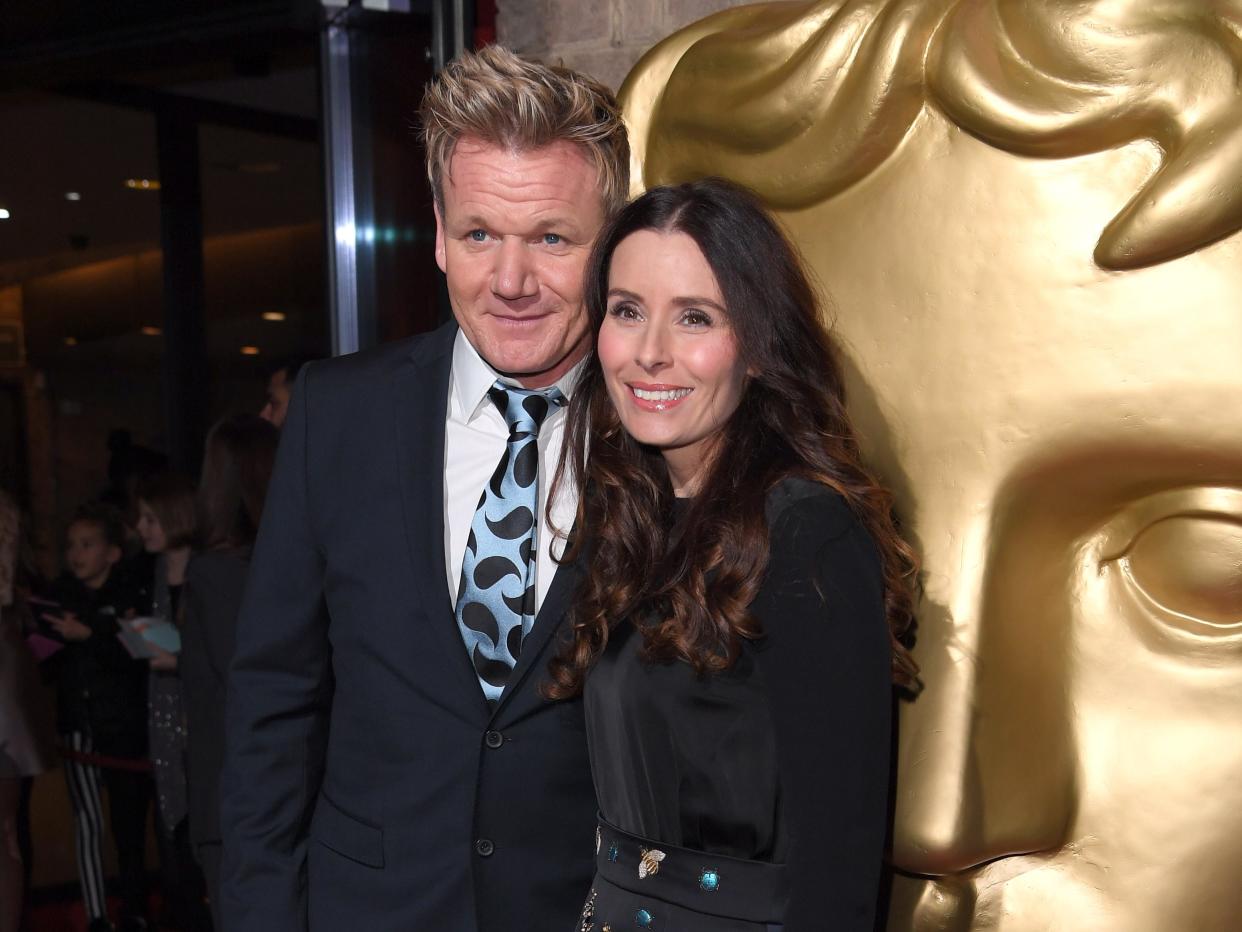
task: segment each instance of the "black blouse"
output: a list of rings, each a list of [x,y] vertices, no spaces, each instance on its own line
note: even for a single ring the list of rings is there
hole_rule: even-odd
[[[884,615],[881,565],[870,536],[837,492],[806,480],[785,480],[769,497],[770,554],[767,574],[751,609],[765,631],[761,641],[746,644],[736,665],[726,673],[700,678],[687,663],[648,665],[640,660],[641,637],[632,623],[619,625],[586,683],[585,707],[593,773],[602,817],[623,830],[669,844],[727,856],[788,864],[791,894],[785,931],[871,932],[886,834],[892,692],[890,647]]]

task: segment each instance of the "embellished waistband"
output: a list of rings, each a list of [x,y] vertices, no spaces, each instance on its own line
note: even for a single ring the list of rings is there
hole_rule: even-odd
[[[783,921],[788,899],[785,865],[723,856],[661,843],[622,831],[600,817],[597,832],[597,874],[611,884],[636,894],[644,894],[709,915],[760,923],[779,923]]]

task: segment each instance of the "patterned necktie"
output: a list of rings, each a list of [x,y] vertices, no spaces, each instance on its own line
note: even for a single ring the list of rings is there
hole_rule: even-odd
[[[551,407],[565,404],[565,398],[557,387],[541,391],[521,389],[496,381],[488,394],[509,425],[507,447],[480,499],[472,524],[463,561],[455,614],[458,625],[487,700],[497,702],[521,651],[522,640],[533,625],[535,610],[535,543],[538,503],[538,432]]]

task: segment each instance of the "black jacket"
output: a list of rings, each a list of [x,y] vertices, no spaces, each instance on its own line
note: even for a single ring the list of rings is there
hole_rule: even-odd
[[[196,553],[189,565],[183,598],[182,645],[179,666],[189,736],[187,769],[190,838],[195,845],[220,841],[219,814],[219,776],[224,754],[225,677],[233,652],[237,623],[249,562],[249,549]]]
[[[572,928],[589,889],[594,853],[595,813],[581,702],[549,703],[536,693],[578,577],[572,567],[559,568],[505,691],[494,711],[485,699],[462,641],[448,594],[443,536],[444,437],[453,325],[426,336],[306,366],[296,383],[247,585],[228,682],[226,751],[221,793],[222,911],[229,932],[312,930],[513,932]]]
[[[147,661],[133,659],[118,639],[118,618],[141,612],[146,606],[147,592],[133,576],[114,570],[102,587],[94,591],[72,576],[64,576],[53,587],[51,596],[91,630],[91,636],[82,641],[71,641],[47,663],[57,685],[57,729],[62,733],[80,731],[89,733],[96,752],[115,756],[143,757],[147,749]]]

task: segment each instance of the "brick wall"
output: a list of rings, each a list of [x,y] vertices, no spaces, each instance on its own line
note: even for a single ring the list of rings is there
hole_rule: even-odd
[[[547,61],[557,61],[589,74],[616,90],[638,58],[654,44],[683,26],[724,8],[740,5],[744,0],[498,0],[497,37],[499,42],[526,56]]]

